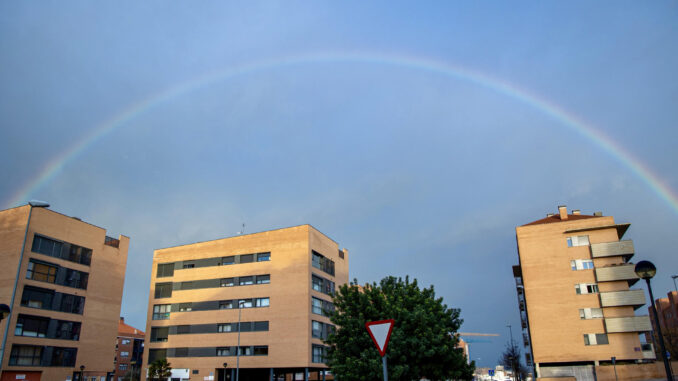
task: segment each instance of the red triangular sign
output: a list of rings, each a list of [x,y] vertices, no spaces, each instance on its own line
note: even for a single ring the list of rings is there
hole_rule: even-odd
[[[385,354],[385,353],[390,337],[394,324],[394,319],[384,320],[371,322],[367,322],[365,326],[369,334],[376,346],[382,358]]]

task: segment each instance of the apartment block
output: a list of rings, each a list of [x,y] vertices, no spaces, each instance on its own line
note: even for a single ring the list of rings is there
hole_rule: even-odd
[[[144,378],[150,362],[165,358],[172,365],[172,378],[184,380],[235,380],[238,373],[240,380],[307,379],[325,379],[324,359],[326,348],[322,342],[334,328],[327,315],[333,309],[332,296],[338,286],[348,282],[348,252],[309,224],[293,227],[156,250],[154,254],[146,333],[146,350],[142,371]]]
[[[138,375],[140,372],[144,347],[145,333],[125,323],[124,317],[120,317],[118,328],[118,334],[115,349],[116,349],[114,362],[115,366],[115,372],[113,380],[120,381],[127,375],[132,376],[134,380],[138,380]]]
[[[0,323],[2,344],[1,365],[1,380],[81,380],[83,375],[88,381],[101,381],[111,377],[114,366],[113,362],[129,241],[126,236],[108,237],[104,229],[48,209],[45,203],[32,203],[28,205],[0,211],[0,282],[0,300],[11,307],[11,315]]]
[[[635,311],[646,303],[643,289],[631,289],[638,280],[630,261],[634,254],[633,241],[622,239],[630,224],[617,224],[613,217],[597,213],[585,216],[575,209],[569,215],[565,206],[560,206],[557,213],[516,228],[519,264],[513,267],[517,288],[527,365],[533,366],[538,377],[575,377],[579,380],[594,380],[596,366],[610,364],[613,357],[616,364],[634,364],[647,361],[653,361],[655,357],[651,345],[641,344],[640,335],[652,329],[648,315],[636,316]]]
[[[670,353],[670,358],[674,359],[678,358],[678,291],[670,291],[665,298],[660,298],[655,301],[659,323],[661,327],[666,350]],[[663,358],[660,352],[661,347],[658,343],[657,329],[653,312],[651,306],[648,309],[651,319],[653,329],[653,333],[646,334],[647,341],[655,343],[655,350],[659,357]]]

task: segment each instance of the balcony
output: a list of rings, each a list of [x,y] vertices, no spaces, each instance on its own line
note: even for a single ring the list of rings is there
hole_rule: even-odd
[[[627,260],[634,255],[634,248],[633,241],[629,240],[623,240],[625,241],[612,242],[593,244],[590,245],[592,257],[594,258],[598,258],[616,256],[624,256]]]
[[[648,316],[634,316],[632,317],[604,318],[607,333],[641,332],[652,331],[652,326]]]
[[[636,308],[643,306],[646,302],[644,292],[643,290],[630,290],[626,291],[604,292],[600,294],[601,307],[605,307],[628,306],[633,306]]]
[[[630,286],[636,283],[639,279],[634,270],[635,265],[631,264],[625,264],[623,265],[616,265],[604,267],[599,267],[595,269],[596,278],[598,282],[615,281],[628,281]]]
[[[105,236],[105,239],[104,244],[112,247],[119,248],[120,241],[117,239],[107,236]]]

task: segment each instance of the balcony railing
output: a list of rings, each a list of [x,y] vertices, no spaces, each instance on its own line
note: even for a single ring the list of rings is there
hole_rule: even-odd
[[[621,265],[616,265],[604,267],[597,267],[595,270],[596,278],[598,282],[615,281],[628,281],[630,286],[631,285],[635,284],[639,279],[634,270],[635,265],[631,264],[625,264]]]
[[[645,299],[644,290],[629,290],[627,291],[603,292],[600,295],[601,307],[629,306],[640,307],[646,303]]]
[[[623,240],[625,241],[612,242],[593,244],[590,245],[592,257],[597,258],[615,256],[625,256],[627,259],[634,255],[634,248],[633,241],[629,240]]]
[[[604,318],[607,333],[639,332],[647,332],[652,330],[652,326],[648,316],[636,316],[632,317]]]

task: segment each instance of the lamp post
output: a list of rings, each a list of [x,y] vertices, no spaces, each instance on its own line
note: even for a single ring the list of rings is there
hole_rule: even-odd
[[[658,340],[660,344],[662,356],[664,362],[667,380],[674,380],[672,374],[669,362],[666,355],[667,353],[665,346],[660,324],[658,317],[652,290],[650,280],[656,273],[656,268],[650,261],[639,261],[636,265],[634,270],[638,277],[646,281],[651,301],[651,305],[657,330]]]
[[[514,355],[514,345],[512,332],[512,328],[511,324],[509,324],[505,325],[509,328],[510,334],[511,351],[509,356],[511,360],[511,367],[513,371],[514,379],[517,380],[517,374],[516,365],[515,367],[516,360],[519,361],[519,359],[516,359]]]
[[[226,381],[227,365],[228,365],[227,362],[224,362],[223,364],[224,372],[223,381]]]
[[[245,302],[244,300],[239,300],[238,303],[238,311],[239,309],[238,318],[238,336],[237,340],[236,357],[236,381],[239,381],[239,365],[240,349],[240,345],[241,323],[241,313],[242,307]]]
[[[10,308],[14,305],[18,281],[20,277],[20,273],[29,227],[33,208],[46,208],[50,206],[48,203],[42,201],[32,200],[27,204],[30,206],[21,250],[19,254],[19,258],[12,294],[10,304]],[[4,358],[4,355],[10,322],[8,318],[8,321],[5,325],[4,333],[1,347],[0,348],[0,359]],[[11,310],[7,313],[6,317],[11,318]],[[2,361],[0,361],[0,370],[2,367]]]
[[[84,379],[84,371],[85,367],[86,366],[82,365],[80,367],[80,380],[78,381],[83,381]]]

